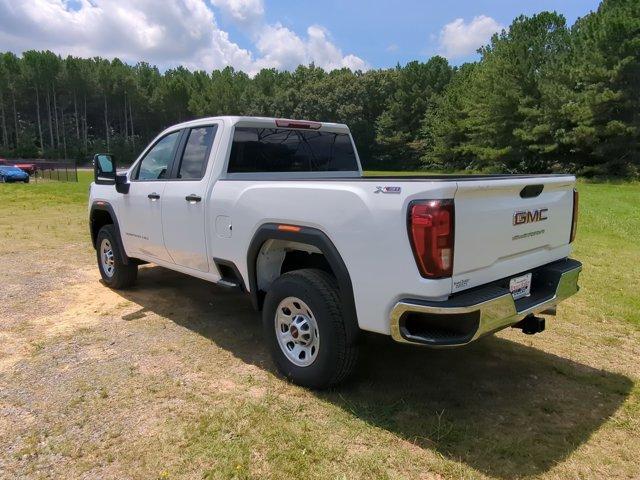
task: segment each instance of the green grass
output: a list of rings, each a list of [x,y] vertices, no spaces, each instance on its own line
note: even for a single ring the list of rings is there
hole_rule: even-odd
[[[89,185],[93,178],[93,172],[78,171],[79,182],[61,182],[53,180],[40,180],[27,184],[2,184],[0,191],[0,253],[30,250],[39,251],[44,245],[58,244],[75,244],[87,240],[87,204]]]
[[[584,271],[581,278],[582,290],[581,295],[588,303],[590,313],[601,320],[620,318],[640,328],[640,240],[640,183],[592,183],[580,182],[578,187],[580,194],[580,204],[579,223],[574,255],[584,263]]]

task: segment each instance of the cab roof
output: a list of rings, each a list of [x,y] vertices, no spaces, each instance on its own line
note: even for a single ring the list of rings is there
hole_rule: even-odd
[[[286,128],[307,129],[329,131],[340,133],[349,133],[349,129],[347,125],[338,123],[288,119],[269,117],[241,116],[217,116],[213,117],[205,117],[181,123],[171,127],[169,129],[184,128],[202,125],[212,121],[222,121],[225,125],[232,126],[237,126],[271,128]]]

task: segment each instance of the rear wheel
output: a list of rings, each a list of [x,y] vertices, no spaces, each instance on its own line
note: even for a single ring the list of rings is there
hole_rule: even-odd
[[[286,273],[274,281],[266,296],[263,312],[263,324],[265,336],[275,363],[279,371],[286,377],[296,384],[307,387],[320,389],[329,387],[342,381],[353,371],[357,356],[357,346],[349,343],[337,285],[334,278],[322,270],[304,269]]]
[[[130,262],[126,264],[122,263],[122,258],[117,241],[117,234],[113,225],[104,225],[97,234],[96,244],[97,260],[101,276],[105,284],[114,289],[124,289],[133,285],[137,278],[137,265]]]

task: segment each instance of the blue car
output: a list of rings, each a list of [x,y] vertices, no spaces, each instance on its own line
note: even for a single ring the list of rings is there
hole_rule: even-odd
[[[11,182],[20,182],[29,183],[29,175],[24,171],[17,167],[13,166],[0,166],[0,183]]]

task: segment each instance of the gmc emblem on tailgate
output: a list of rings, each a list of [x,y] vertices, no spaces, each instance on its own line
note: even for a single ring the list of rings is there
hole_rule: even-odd
[[[547,217],[548,208],[544,208],[542,209],[531,210],[521,211],[516,211],[513,216],[513,225],[520,225],[524,224],[533,223],[545,220],[549,217]]]

